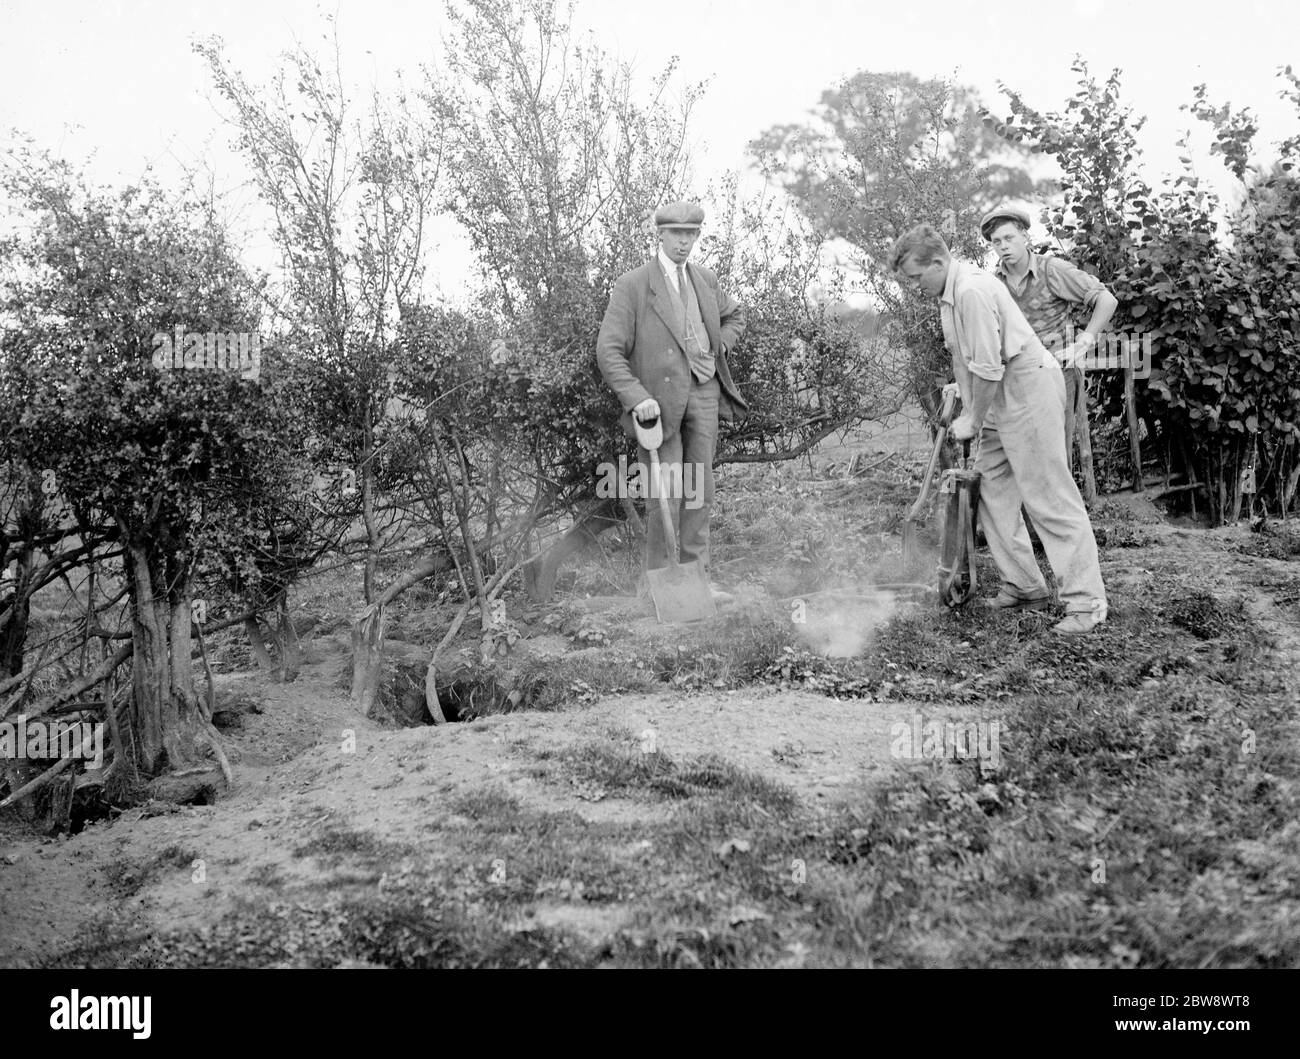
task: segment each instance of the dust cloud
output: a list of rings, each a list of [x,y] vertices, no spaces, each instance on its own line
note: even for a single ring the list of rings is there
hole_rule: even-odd
[[[876,631],[896,613],[902,605],[894,594],[866,588],[818,594],[794,601],[792,614],[799,639],[811,650],[831,658],[846,658],[860,654],[868,647]]]

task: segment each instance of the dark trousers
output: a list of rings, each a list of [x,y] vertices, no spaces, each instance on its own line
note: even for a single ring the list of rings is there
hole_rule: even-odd
[[[662,488],[668,499],[674,530],[680,538],[680,563],[699,561],[707,572],[709,564],[709,521],[714,492],[713,461],[717,440],[720,385],[716,375],[702,385],[693,379],[682,421],[678,424],[664,423],[665,435],[674,424],[678,429],[665,439],[659,450]],[[646,567],[653,569],[668,565],[668,553],[657,493],[653,491],[647,503],[647,536]],[[643,466],[642,481],[651,482],[649,453],[638,446],[638,460]]]

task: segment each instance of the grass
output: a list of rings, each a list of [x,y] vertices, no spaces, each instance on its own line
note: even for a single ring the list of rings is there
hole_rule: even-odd
[[[120,898],[130,897],[156,882],[169,873],[190,872],[194,861],[200,859],[200,855],[188,847],[172,844],[143,860],[120,859],[110,862],[103,870],[112,894]]]
[[[296,846],[292,852],[295,858],[315,857],[326,865],[336,865],[345,861],[360,862],[369,865],[381,865],[410,853],[410,847],[382,839],[368,832],[337,824],[328,826],[309,840]]]
[[[1103,496],[1097,498],[1091,507],[1090,518],[1094,523],[1100,521],[1112,526],[1158,525],[1161,520],[1157,517],[1144,512],[1135,511],[1132,506],[1119,500]]]
[[[1264,524],[1240,546],[1241,553],[1264,558],[1290,560],[1300,557],[1300,529],[1292,522],[1281,523],[1274,521]]]
[[[797,801],[789,790],[754,773],[743,770],[715,755],[705,755],[679,763],[660,750],[649,751],[628,733],[620,739],[595,741],[584,745],[536,753],[537,759],[557,767],[540,768],[537,773],[553,780],[559,775],[605,792],[626,796],[642,793],[669,799],[684,799],[707,794],[756,805],[782,817],[793,811]]]
[[[1187,629],[1200,639],[1209,640],[1221,637],[1227,637],[1244,628],[1246,621],[1244,602],[1239,596],[1223,600],[1215,594],[1203,588],[1195,588],[1175,598],[1170,599],[1165,608],[1165,617],[1174,625]]]
[[[279,865],[272,863],[263,863],[252,870],[247,877],[250,882],[257,886],[273,890],[278,890],[283,888],[285,881]]]
[[[455,697],[461,720],[521,710],[550,711],[593,702],[606,695],[646,691],[665,684],[679,688],[735,688],[760,678],[784,647],[795,640],[787,612],[780,604],[723,612],[718,617],[693,628],[689,641],[683,643],[671,634],[658,641],[627,643],[612,642],[607,649],[575,652],[559,656],[537,655],[492,662],[475,668],[471,678],[459,680],[447,690]]]

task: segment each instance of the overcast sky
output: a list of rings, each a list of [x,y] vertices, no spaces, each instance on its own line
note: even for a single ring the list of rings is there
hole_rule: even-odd
[[[1128,99],[1150,119],[1142,141],[1157,171],[1176,167],[1175,139],[1191,122],[1178,109],[1198,81],[1209,82],[1212,99],[1251,106],[1261,119],[1263,142],[1295,133],[1295,117],[1278,96],[1277,66],[1289,63],[1300,34],[1300,5],[1280,0],[1116,2],[1112,0],[878,2],[874,0],[655,0],[649,3],[580,0],[573,21],[647,77],[678,55],[682,81],[711,80],[693,123],[697,172],[702,178],[745,166],[744,145],[769,124],[800,120],[825,88],[857,70],[907,70],[919,76],[951,76],[978,89],[992,103],[1001,78],[1041,109],[1060,109],[1074,86],[1069,62],[1077,51],[1102,74],[1121,66]],[[109,183],[132,179],[151,163],[163,174],[204,155],[235,181],[240,171],[227,149],[230,138],[213,108],[208,75],[188,44],[194,36],[221,34],[236,65],[256,80],[266,76],[292,42],[321,43],[323,12],[337,15],[346,75],[362,86],[429,62],[445,21],[437,0],[343,0],[327,5],[303,0],[0,0],[0,130],[16,127],[78,162],[94,151],[93,175]],[[1219,167],[1198,151],[1197,161],[1209,175]]]

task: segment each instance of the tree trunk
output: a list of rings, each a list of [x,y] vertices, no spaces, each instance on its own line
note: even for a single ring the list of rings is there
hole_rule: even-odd
[[[31,471],[24,481],[18,478],[14,488],[6,494],[6,517],[0,525],[8,526],[16,532],[8,535],[7,547],[0,549],[0,573],[13,563],[12,597],[7,608],[0,603],[3,622],[0,626],[0,676],[16,676],[23,671],[23,660],[30,619],[30,598],[35,556],[30,540],[32,535],[39,527],[39,508],[42,501],[38,487],[39,477]]]
[[[353,656],[353,676],[350,694],[352,703],[364,714],[369,714],[379,691],[383,662],[385,603],[376,598],[375,580],[382,543],[382,536],[376,517],[374,502],[375,487],[373,418],[371,405],[366,403],[363,422],[363,449],[359,481],[362,498],[362,512],[367,544],[363,573],[363,596],[366,606],[360,618],[354,621],[351,632]]]
[[[1284,517],[1289,510],[1294,500],[1300,480],[1300,460],[1297,460],[1296,464],[1292,467],[1286,479],[1282,497],[1281,509]]]
[[[0,676],[16,676],[23,671],[23,661],[30,616],[31,551],[25,551],[16,557],[15,576],[12,586],[12,596],[5,610],[4,622],[0,627]],[[5,565],[15,557],[6,553]]]
[[[1182,453],[1185,471],[1188,483],[1192,487],[1189,492],[1192,516],[1195,519],[1199,518],[1197,507],[1196,497],[1198,478],[1194,455],[1186,433],[1180,433],[1180,448]]]
[[[159,590],[166,576],[155,576],[148,549],[140,544],[128,544],[125,555],[131,586],[132,636],[132,680],[131,731],[140,770],[151,776],[192,765],[199,758],[199,745],[207,739],[200,706],[193,682],[189,578],[170,579],[169,592]]]
[[[279,681],[286,683],[294,681],[297,677],[301,668],[302,656],[300,641],[287,611],[287,591],[281,593],[279,599],[276,641],[279,658]]]
[[[274,663],[267,649],[260,625],[260,621],[256,615],[250,615],[244,619],[244,625],[254,657],[260,670],[269,677],[274,674]]]
[[[1211,450],[1211,493],[1213,505],[1212,525],[1225,525],[1228,502],[1224,464],[1225,460],[1221,443]]]
[[[1140,446],[1140,432],[1134,386],[1134,370],[1132,364],[1132,358],[1125,355],[1123,370],[1124,404],[1129,437],[1129,444],[1133,489],[1136,494],[1143,493],[1143,479]]]
[[[1243,494],[1241,487],[1241,467],[1243,460],[1245,446],[1243,442],[1237,442],[1232,446],[1227,475],[1229,490],[1228,516],[1226,520],[1227,524],[1234,524],[1240,520]]]
[[[1086,376],[1077,391],[1076,422],[1076,431],[1081,475],[1083,482],[1083,498],[1086,504],[1090,505],[1095,501],[1097,492],[1091,438],[1087,382]]]
[[[379,690],[383,664],[384,627],[386,619],[386,605],[377,601],[369,606],[360,618],[354,622],[351,635],[353,655],[353,677],[350,695],[353,705],[364,714],[369,714]]]

